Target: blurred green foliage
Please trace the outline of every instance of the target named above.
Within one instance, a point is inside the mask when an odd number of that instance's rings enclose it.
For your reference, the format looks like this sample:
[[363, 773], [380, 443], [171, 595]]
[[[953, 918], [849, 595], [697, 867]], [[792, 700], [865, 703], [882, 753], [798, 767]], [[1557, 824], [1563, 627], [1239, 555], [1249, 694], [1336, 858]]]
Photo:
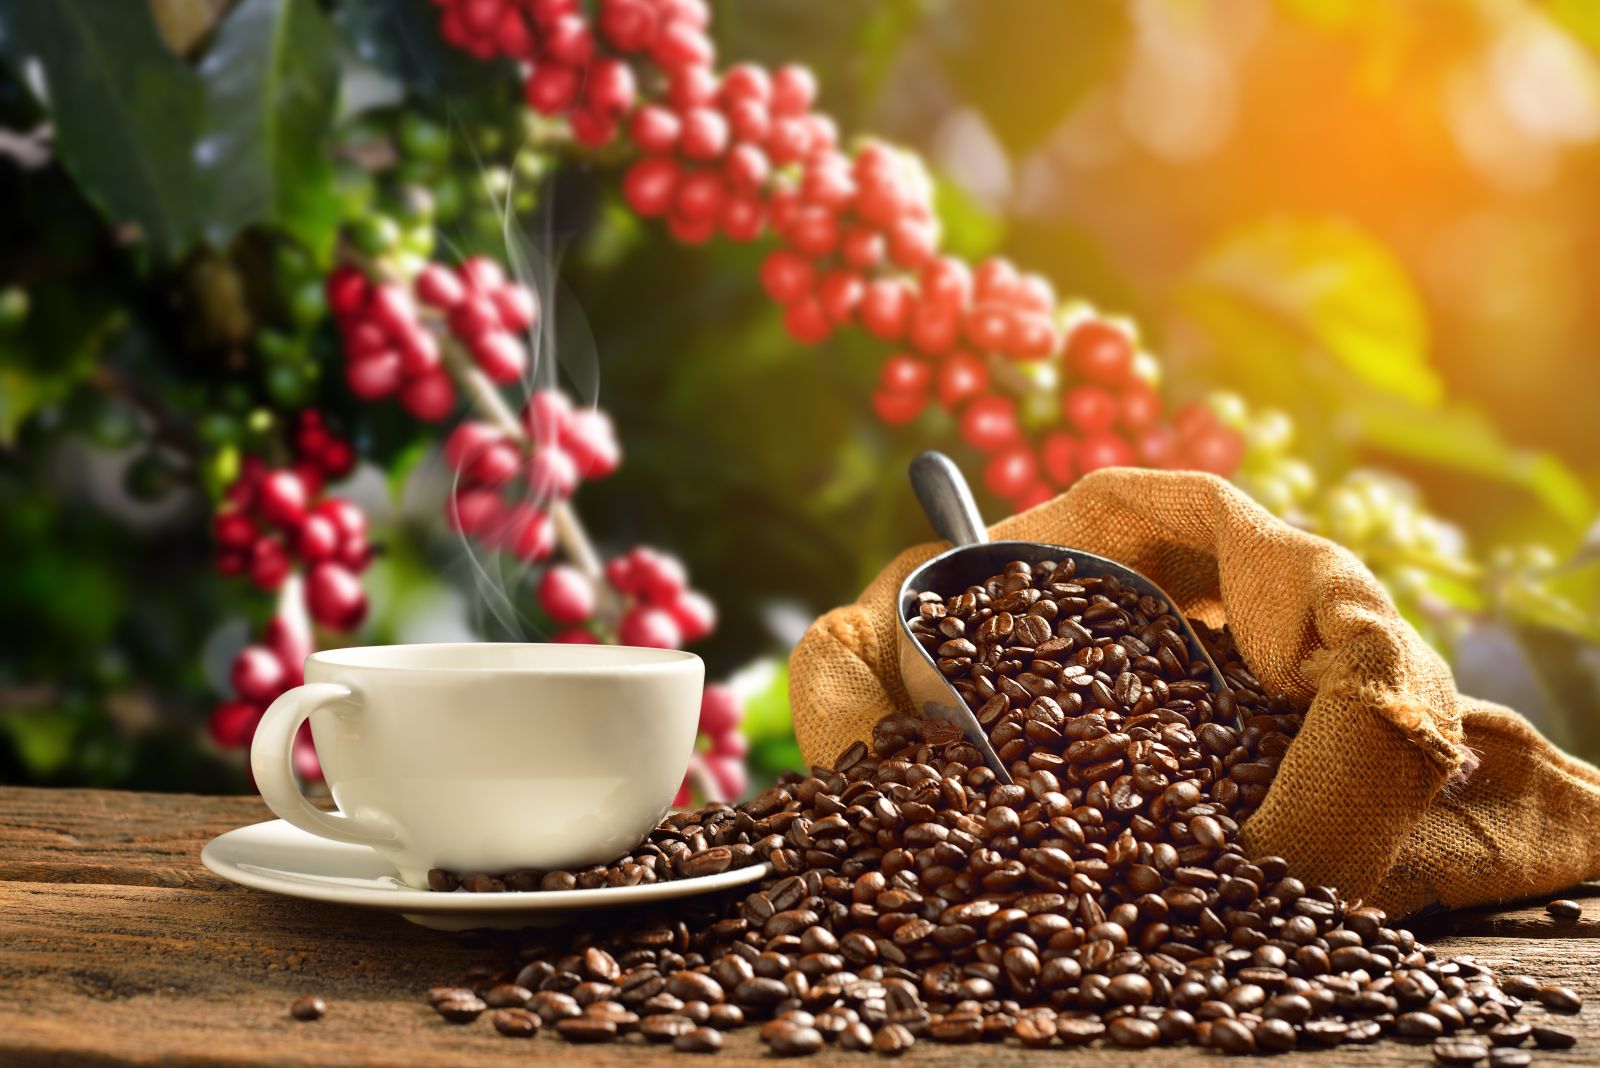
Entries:
[[[369, 464], [345, 491], [371, 512], [384, 555], [370, 576], [376, 611], [363, 642], [487, 627], [458, 544], [442, 530], [434, 435], [389, 406], [359, 406], [346, 392], [318, 287], [339, 233], [369, 256], [504, 254], [503, 218], [560, 266], [560, 362], [580, 384], [598, 368], [599, 402], [617, 419], [627, 459], [616, 477], [584, 487], [577, 505], [604, 548], [650, 542], [681, 554], [723, 614], [703, 652], [716, 675], [777, 658], [811, 615], [851, 598], [895, 550], [928, 534], [902, 481], [908, 457], [935, 444], [971, 463], [940, 412], [893, 431], [874, 422], [867, 403], [883, 353], [854, 332], [814, 350], [791, 343], [755, 280], [759, 248], [684, 248], [620, 208], [614, 159], [569, 151], [557, 129], [525, 119], [511, 70], [467, 61], [438, 42], [427, 0], [55, 0], [0, 5], [0, 203], [0, 612], [12, 632], [0, 650], [0, 779], [213, 790], [243, 784], [238, 758], [214, 751], [199, 730], [231, 653], [272, 611], [268, 599], [209, 567], [210, 502], [247, 452], [276, 452], [287, 415], [306, 405], [328, 412]], [[1240, 481], [1275, 509], [1353, 544], [1455, 665], [1465, 688], [1518, 705], [1563, 743], [1600, 756], [1600, 587], [1592, 529], [1600, 471], [1591, 397], [1600, 394], [1600, 305], [1592, 300], [1600, 243], [1596, 21], [1583, 3], [1377, 5], [1304, 0], [1218, 5], [901, 0], [869, 5], [715, 4], [722, 56], [814, 65], [841, 128], [903, 140], [931, 159], [950, 248], [975, 256], [999, 251], [1108, 309], [1137, 315], [1174, 401], [1237, 393], [1254, 444]], [[749, 675], [752, 759], [766, 771], [796, 761], [780, 668]], [[1547, 62], [1517, 66], [1529, 39]]]

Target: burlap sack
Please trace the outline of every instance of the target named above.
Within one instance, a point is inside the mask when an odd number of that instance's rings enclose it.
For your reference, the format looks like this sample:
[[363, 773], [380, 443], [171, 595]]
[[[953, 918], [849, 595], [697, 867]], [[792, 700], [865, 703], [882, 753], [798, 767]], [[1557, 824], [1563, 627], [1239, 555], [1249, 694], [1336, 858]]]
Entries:
[[[1247, 663], [1270, 691], [1286, 693], [1307, 710], [1304, 728], [1286, 755], [1265, 803], [1241, 830], [1248, 851], [1285, 856], [1297, 873], [1401, 916], [1438, 903], [1451, 908], [1547, 893], [1600, 874], [1600, 770], [1557, 750], [1516, 712], [1457, 694], [1449, 667], [1400, 616], [1375, 578], [1353, 555], [1331, 542], [1292, 528], [1222, 480], [1209, 475], [1120, 469], [1093, 473], [1059, 498], [994, 525], [991, 536], [1073, 546], [1119, 560], [1154, 579], [1190, 614], [1231, 625]], [[792, 654], [790, 692], [798, 741], [808, 762], [827, 763], [892, 707], [910, 708], [898, 674], [895, 594], [907, 573], [947, 544], [929, 543], [901, 552], [852, 605], [830, 612], [812, 625]]]

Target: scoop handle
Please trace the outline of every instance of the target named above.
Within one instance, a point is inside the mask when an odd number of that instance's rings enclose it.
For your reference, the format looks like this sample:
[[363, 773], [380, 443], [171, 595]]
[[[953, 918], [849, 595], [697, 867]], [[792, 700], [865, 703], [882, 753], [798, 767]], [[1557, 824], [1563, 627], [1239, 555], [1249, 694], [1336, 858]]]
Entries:
[[937, 533], [957, 546], [980, 544], [989, 541], [987, 530], [968, 484], [956, 464], [946, 454], [930, 450], [918, 454], [910, 463], [910, 482], [926, 516]]

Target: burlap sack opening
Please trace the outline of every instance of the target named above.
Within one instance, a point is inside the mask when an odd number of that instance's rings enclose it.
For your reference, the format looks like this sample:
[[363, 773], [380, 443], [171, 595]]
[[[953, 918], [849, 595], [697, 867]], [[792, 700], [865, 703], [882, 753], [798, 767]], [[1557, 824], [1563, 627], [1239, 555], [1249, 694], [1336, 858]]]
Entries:
[[[1069, 545], [1120, 560], [1160, 583], [1186, 612], [1231, 625], [1247, 663], [1270, 690], [1286, 693], [1307, 709], [1305, 728], [1287, 753], [1265, 803], [1242, 830], [1251, 853], [1284, 855], [1297, 873], [1402, 916], [1434, 904], [1456, 907], [1547, 893], [1600, 874], [1600, 770], [1559, 751], [1514, 711], [1458, 695], [1448, 666], [1400, 616], [1370, 571], [1345, 549], [1283, 523], [1223, 480], [1203, 474], [1119, 469], [1096, 472], [1053, 501], [994, 525], [991, 536]], [[895, 593], [909, 571], [947, 545], [931, 542], [900, 553], [855, 602], [817, 619], [792, 654], [790, 692], [798, 741], [808, 762], [827, 763], [891, 708], [909, 708], [898, 674]]]

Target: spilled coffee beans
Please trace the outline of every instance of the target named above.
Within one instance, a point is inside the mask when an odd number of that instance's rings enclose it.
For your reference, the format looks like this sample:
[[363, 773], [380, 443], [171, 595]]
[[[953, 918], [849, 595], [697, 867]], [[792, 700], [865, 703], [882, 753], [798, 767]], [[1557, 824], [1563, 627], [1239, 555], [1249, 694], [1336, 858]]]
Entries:
[[563, 932], [544, 932], [475, 971], [470, 989], [436, 988], [428, 997], [448, 1020], [528, 992], [527, 1010], [570, 1041], [610, 1041], [633, 1030], [683, 1051], [715, 1052], [723, 1031], [756, 1021], [771, 1053], [800, 1057], [830, 1046], [895, 1056], [922, 1042], [960, 1044], [1007, 1039], [1042, 1049], [1101, 1043], [1128, 1049], [1186, 1042], [1237, 1055], [1370, 1043], [1386, 1035], [1424, 1044], [1439, 1063], [1515, 1062], [1523, 1042], [1559, 1049], [1575, 1040], [1542, 1022], [1582, 1006], [1573, 990], [1518, 977], [1503, 984], [1471, 957], [1441, 958], [1375, 910], [1298, 880], [1279, 857], [1248, 857], [1238, 843], [1239, 827], [1262, 802], [1302, 719], [1286, 698], [1265, 695], [1224, 632], [1195, 626], [1227, 682], [1216, 690], [1204, 661], [1192, 658], [1170, 606], [1104, 578], [1077, 576], [1068, 560], [1058, 565], [1017, 563], [965, 590], [923, 594], [908, 625], [979, 720], [1015, 782], [1002, 786], [957, 728], [893, 713], [828, 766], [788, 775], [749, 803], [674, 814], [632, 855], [602, 869], [502, 875], [434, 873], [437, 889], [584, 888], [681, 878], [765, 861], [771, 870], [754, 888], [683, 900], [658, 913], [611, 915]]

